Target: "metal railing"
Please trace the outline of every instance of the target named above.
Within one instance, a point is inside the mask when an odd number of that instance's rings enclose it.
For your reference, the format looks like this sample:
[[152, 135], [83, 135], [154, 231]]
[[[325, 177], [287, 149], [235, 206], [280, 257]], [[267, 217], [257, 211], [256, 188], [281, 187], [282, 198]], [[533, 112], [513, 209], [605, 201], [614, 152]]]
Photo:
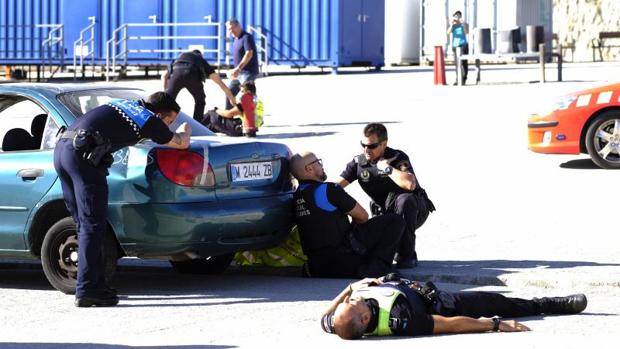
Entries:
[[[216, 40], [216, 49], [204, 49], [202, 53], [209, 52], [216, 53], [218, 65], [221, 63], [221, 23], [217, 22], [211, 22], [211, 16], [204, 17], [207, 22], [167, 23], [157, 23], [157, 16], [148, 16], [154, 22], [150, 23], [126, 23], [115, 29], [106, 44], [106, 65], [105, 69], [106, 77], [106, 82], [112, 76], [117, 74], [117, 59], [122, 59], [122, 65], [121, 69], [127, 69], [129, 53], [178, 53], [187, 51], [187, 49], [180, 48], [176, 49], [129, 49], [129, 41], [144, 40], [155, 40], [172, 42], [174, 40]], [[216, 35], [136, 35], [130, 36], [129, 32], [130, 28], [173, 28], [176, 27], [216, 27]]]
[[[53, 61], [56, 57], [60, 62], [58, 68], [61, 72], [64, 67], [64, 24], [39, 24], [34, 26], [37, 28], [48, 28], [52, 29], [49, 31], [46, 39], [42, 41], [41, 45], [43, 48], [47, 48], [48, 53], [47, 58], [49, 63], [50, 73], [50, 79], [55, 72], [52, 67], [53, 67]], [[52, 51], [53, 45], [59, 45], [56, 52], [59, 56], [53, 56]], [[58, 32], [58, 37], [53, 35]]]
[[[85, 75], [84, 60], [90, 57], [90, 62], [93, 78], [95, 74], [95, 57], [94, 53], [95, 49], [95, 29], [96, 17], [92, 16], [87, 18], [92, 22], [89, 25], [80, 31], [79, 38], [73, 43], [73, 65], [74, 79], [77, 79], [78, 64], [77, 66], [78, 57], [79, 55], [79, 66], [82, 77]], [[88, 33], [90, 37], [85, 40], [85, 34]]]
[[269, 54], [268, 56], [268, 39], [266, 35], [267, 34], [263, 34], [262, 27], [254, 27], [248, 24], [247, 28], [247, 32], [250, 34], [255, 35], [255, 41], [257, 41], [257, 46], [258, 62], [261, 70], [266, 77], [268, 74]]
[[[57, 58], [60, 69], [64, 66], [64, 24], [9, 24], [0, 26], [2, 33], [17, 33], [13, 36], [8, 36], [0, 37], [0, 56], [7, 56], [0, 59], [5, 60], [10, 63], [21, 64], [19, 63], [33, 64], [33, 61], [40, 60], [40, 64], [45, 71], [46, 64], [50, 66], [51, 73], [53, 64]], [[35, 30], [40, 30], [45, 28], [47, 32], [44, 36], [36, 35], [42, 32], [35, 33]], [[10, 44], [5, 45], [5, 41]]]

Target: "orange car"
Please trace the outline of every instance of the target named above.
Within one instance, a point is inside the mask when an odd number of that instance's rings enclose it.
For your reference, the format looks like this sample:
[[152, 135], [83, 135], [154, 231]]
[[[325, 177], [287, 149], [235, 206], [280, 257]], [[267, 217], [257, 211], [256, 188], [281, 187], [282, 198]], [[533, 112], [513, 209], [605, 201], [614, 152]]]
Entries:
[[615, 169], [620, 168], [620, 83], [587, 90], [567, 95], [558, 100], [548, 112], [532, 115], [528, 121], [528, 148], [532, 151], [540, 153], [569, 154], [588, 153], [594, 162], [602, 168]]

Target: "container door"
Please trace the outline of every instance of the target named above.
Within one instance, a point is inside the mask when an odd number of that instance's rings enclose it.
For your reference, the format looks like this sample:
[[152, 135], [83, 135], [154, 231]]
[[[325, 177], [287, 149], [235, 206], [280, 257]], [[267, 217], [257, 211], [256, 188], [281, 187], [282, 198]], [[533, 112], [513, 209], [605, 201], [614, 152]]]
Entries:
[[351, 65], [352, 60], [358, 59], [362, 54], [362, 22], [364, 17], [363, 10], [362, 1], [356, 0], [342, 0], [341, 23], [341, 42], [340, 46], [341, 60], [341, 65]]
[[[66, 59], [70, 59], [77, 53], [79, 58], [81, 53], [85, 54], [88, 53], [90, 48], [77, 48], [77, 52], [75, 52], [74, 42], [79, 39], [80, 31], [92, 24], [88, 17], [95, 16], [98, 24], [102, 20], [98, 16], [98, 0], [83, 0], [78, 3], [76, 2], [63, 2], [62, 15], [62, 22], [64, 25], [64, 29], [65, 47], [67, 51]], [[100, 37], [100, 25], [95, 25], [95, 36], [96, 38]], [[87, 40], [91, 37], [88, 32], [84, 34], [83, 40]], [[97, 46], [95, 57], [99, 56], [99, 49]], [[100, 45], [96, 41], [95, 46]]]
[[385, 3], [381, 0], [365, 0], [361, 2], [362, 6], [361, 29], [361, 60], [370, 62], [370, 65], [379, 66], [383, 66], [384, 60], [384, 44], [385, 22]]

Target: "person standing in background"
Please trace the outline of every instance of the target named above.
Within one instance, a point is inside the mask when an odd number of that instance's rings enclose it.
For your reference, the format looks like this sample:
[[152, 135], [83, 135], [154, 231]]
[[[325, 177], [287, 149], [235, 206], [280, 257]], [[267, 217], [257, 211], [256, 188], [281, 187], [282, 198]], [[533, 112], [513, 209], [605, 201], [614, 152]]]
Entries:
[[[458, 47], [461, 47], [461, 55], [465, 55], [469, 53], [467, 36], [469, 33], [469, 28], [467, 23], [463, 20], [461, 11], [456, 11], [453, 15], [451, 23], [447, 31], [447, 35], [452, 38], [450, 39], [452, 49], [455, 59], [455, 66], [456, 64], [456, 52]], [[467, 59], [461, 60], [462, 78], [462, 83], [464, 86], [467, 79], [468, 67]], [[458, 85], [458, 74], [454, 84], [454, 85]]]

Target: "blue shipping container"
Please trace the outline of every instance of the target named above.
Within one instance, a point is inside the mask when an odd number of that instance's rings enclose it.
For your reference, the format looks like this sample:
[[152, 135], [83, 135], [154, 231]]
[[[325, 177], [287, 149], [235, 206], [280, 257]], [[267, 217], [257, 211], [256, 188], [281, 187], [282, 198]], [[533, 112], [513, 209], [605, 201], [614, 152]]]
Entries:
[[[3, 0], [0, 4], [0, 64], [28, 60], [41, 60], [47, 57], [35, 34], [46, 37], [50, 29], [36, 28], [39, 24], [64, 24], [63, 52], [66, 64], [75, 55], [73, 44], [82, 29], [91, 24], [87, 17], [96, 16], [94, 54], [98, 62], [105, 60], [107, 42], [115, 30], [128, 23], [205, 23], [205, 17], [210, 16], [210, 21], [222, 23], [219, 27], [211, 26], [135, 26], [128, 29], [127, 35], [133, 39], [127, 41], [128, 64], [161, 64], [176, 56], [175, 49], [188, 49], [190, 45], [203, 45], [206, 49], [216, 51], [207, 54], [207, 58], [214, 63], [224, 63], [226, 31], [224, 24], [227, 19], [236, 17], [244, 27], [251, 26], [261, 31], [266, 37], [268, 59], [270, 64], [335, 67], [356, 65], [384, 66], [384, 21], [385, 0], [141, 0], [82, 0], [78, 1], [60, 0]], [[194, 38], [219, 35], [220, 41]], [[122, 42], [116, 48], [118, 53], [125, 49]], [[264, 41], [257, 37], [258, 42]]]

